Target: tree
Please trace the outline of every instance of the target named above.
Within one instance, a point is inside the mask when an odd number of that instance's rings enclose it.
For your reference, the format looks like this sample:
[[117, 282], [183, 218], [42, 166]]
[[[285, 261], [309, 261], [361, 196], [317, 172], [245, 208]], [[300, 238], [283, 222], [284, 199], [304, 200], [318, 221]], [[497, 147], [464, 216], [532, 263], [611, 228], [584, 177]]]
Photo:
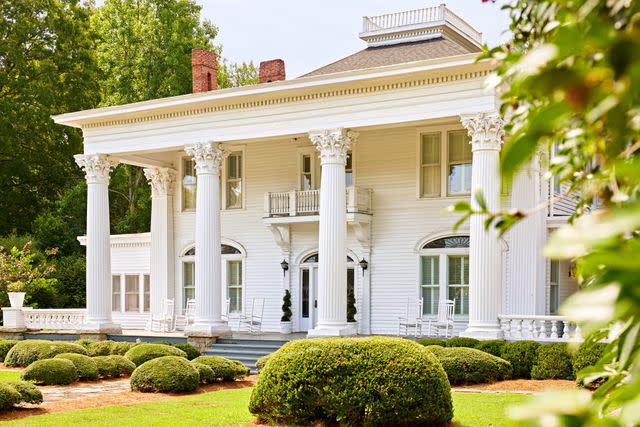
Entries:
[[81, 133], [75, 129], [55, 125], [49, 115], [94, 107], [99, 101], [97, 70], [93, 55], [94, 40], [89, 27], [90, 9], [76, 0], [0, 0], [0, 183], [0, 235], [5, 235], [14, 230], [20, 233], [28, 232], [36, 215], [53, 203], [69, 185], [74, 183], [81, 176], [72, 155], [82, 151]]
[[[550, 258], [574, 260], [581, 289], [560, 310], [579, 324], [588, 335], [585, 346], [589, 346], [604, 338], [609, 340], [603, 356], [596, 366], [581, 371], [577, 376], [587, 384], [600, 380], [604, 382], [593, 395], [579, 391], [542, 396], [514, 412], [516, 417], [530, 421], [535, 425], [578, 426], [640, 426], [640, 261], [640, 49], [640, 3], [636, 1], [548, 0], [513, 0], [505, 6], [511, 16], [512, 42], [486, 51], [484, 57], [497, 60], [498, 65], [493, 83], [504, 89], [502, 110], [508, 121], [502, 163], [502, 175], [508, 179], [537, 152], [550, 153], [554, 143], [559, 151], [549, 162], [550, 172], [579, 193], [580, 205], [570, 223], [552, 235], [544, 252]], [[506, 232], [512, 224], [526, 219], [528, 213], [516, 209], [506, 212], [487, 212], [480, 193], [475, 198], [481, 208], [474, 211], [468, 203], [458, 203], [453, 209], [464, 214], [462, 219], [475, 214], [487, 215], [486, 225]]]

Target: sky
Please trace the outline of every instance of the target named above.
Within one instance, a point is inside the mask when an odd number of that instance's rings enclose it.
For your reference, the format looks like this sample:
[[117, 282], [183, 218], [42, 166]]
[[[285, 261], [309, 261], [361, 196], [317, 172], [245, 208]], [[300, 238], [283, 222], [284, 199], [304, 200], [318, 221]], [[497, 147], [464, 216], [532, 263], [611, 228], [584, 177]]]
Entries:
[[[337, 60], [366, 47], [365, 43], [358, 38], [362, 25], [362, 17], [438, 5], [440, 1], [414, 0], [209, 0], [196, 0], [203, 7], [202, 17], [210, 20], [221, 29], [215, 43], [223, 45], [223, 56], [232, 62], [253, 61], [257, 66], [260, 61], [278, 58], [285, 60], [287, 78], [293, 78]], [[506, 12], [500, 10], [500, 2], [490, 2], [484, 3], [480, 0], [448, 0], [446, 6], [483, 33], [483, 41], [491, 46], [506, 40], [509, 20]]]

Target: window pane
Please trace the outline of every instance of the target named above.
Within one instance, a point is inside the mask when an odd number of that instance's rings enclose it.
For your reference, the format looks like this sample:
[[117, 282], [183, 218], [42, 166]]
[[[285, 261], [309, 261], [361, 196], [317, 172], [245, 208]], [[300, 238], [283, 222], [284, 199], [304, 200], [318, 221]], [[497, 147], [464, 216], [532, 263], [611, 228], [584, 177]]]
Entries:
[[302, 318], [309, 318], [310, 292], [310, 280], [309, 276], [310, 270], [306, 269], [302, 269], [302, 287], [301, 291], [302, 295]]
[[449, 163], [470, 163], [472, 159], [471, 145], [466, 131], [462, 130], [463, 131], [453, 131], [448, 133], [449, 159]]
[[242, 181], [240, 180], [227, 181], [227, 209], [236, 209], [242, 207]]
[[422, 259], [422, 279], [421, 277], [422, 282], [423, 314], [428, 315], [433, 315], [437, 314], [438, 303], [439, 299], [439, 256], [424, 256]]
[[182, 188], [182, 197], [183, 209], [195, 209], [196, 203], [196, 190], [197, 182], [195, 170], [195, 161], [192, 159], [184, 159], [183, 167]]
[[440, 196], [440, 165], [429, 165], [422, 167], [422, 196]]
[[231, 313], [238, 313], [242, 311], [242, 261], [227, 261], [227, 296], [230, 301], [230, 305], [229, 308]]
[[311, 171], [311, 156], [309, 155], [304, 155], [302, 156], [303, 162], [303, 173], [310, 173]]
[[448, 178], [449, 188], [449, 194], [467, 194], [471, 192], [471, 184], [472, 166], [469, 162], [465, 164], [457, 164], [449, 166], [449, 174]]
[[442, 238], [429, 242], [423, 246], [423, 249], [456, 248], [469, 248], [469, 236], [454, 236], [452, 237], [448, 237]]
[[139, 311], [139, 275], [125, 275], [125, 311], [132, 312]]
[[120, 289], [120, 276], [114, 275], [112, 278], [112, 311], [121, 311], [121, 307], [120, 302], [121, 302], [120, 295], [121, 290]]
[[438, 304], [439, 298], [439, 287], [422, 287], [423, 311], [423, 315], [437, 315]]
[[148, 275], [144, 275], [144, 300], [143, 304], [144, 304], [143, 310], [147, 313], [150, 309], [150, 276]]
[[440, 194], [440, 133], [426, 134], [421, 136], [421, 187], [421, 194], [424, 196], [432, 196]]
[[448, 299], [455, 299], [455, 304], [454, 313], [458, 315], [468, 315], [469, 275], [469, 256], [448, 256]]

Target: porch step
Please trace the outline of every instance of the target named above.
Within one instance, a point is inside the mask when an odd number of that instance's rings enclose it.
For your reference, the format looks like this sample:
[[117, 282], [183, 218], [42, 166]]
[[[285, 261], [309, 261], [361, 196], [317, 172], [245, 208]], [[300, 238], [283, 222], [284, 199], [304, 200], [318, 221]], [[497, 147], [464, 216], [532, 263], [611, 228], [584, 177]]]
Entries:
[[252, 373], [256, 373], [256, 362], [261, 357], [272, 353], [278, 349], [288, 341], [284, 340], [278, 340], [243, 338], [226, 338], [219, 339], [204, 351], [206, 355], [219, 356], [240, 361], [248, 367]]

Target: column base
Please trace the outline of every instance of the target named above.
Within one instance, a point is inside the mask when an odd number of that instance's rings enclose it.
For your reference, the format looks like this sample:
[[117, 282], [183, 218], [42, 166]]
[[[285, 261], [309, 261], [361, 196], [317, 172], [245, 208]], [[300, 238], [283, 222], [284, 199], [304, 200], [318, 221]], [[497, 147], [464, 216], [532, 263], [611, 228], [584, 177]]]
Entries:
[[204, 323], [200, 323], [196, 322], [186, 327], [184, 332], [185, 336], [190, 337], [204, 337], [208, 338], [225, 337], [232, 337], [232, 332], [227, 323], [222, 321], [220, 322]]
[[89, 322], [82, 325], [78, 330], [81, 335], [92, 334], [100, 335], [109, 334], [121, 334], [122, 330], [121, 325], [110, 322]]
[[504, 333], [501, 328], [497, 325], [469, 325], [466, 330], [460, 333], [460, 337], [474, 338], [479, 340], [483, 340], [504, 339]]
[[319, 325], [315, 328], [308, 331], [308, 338], [335, 337], [342, 337], [357, 336], [357, 323], [352, 325], [348, 323], [343, 324], [329, 325]]

